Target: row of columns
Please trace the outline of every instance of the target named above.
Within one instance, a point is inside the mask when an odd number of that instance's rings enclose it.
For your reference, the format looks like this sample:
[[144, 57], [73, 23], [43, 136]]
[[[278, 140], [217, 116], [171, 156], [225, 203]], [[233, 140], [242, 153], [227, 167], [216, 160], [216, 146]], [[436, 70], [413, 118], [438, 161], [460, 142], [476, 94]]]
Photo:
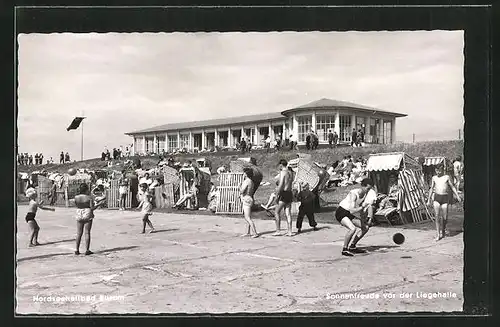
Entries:
[[[283, 138], [288, 137], [292, 134], [298, 138], [298, 117], [294, 112], [291, 118], [292, 125], [287, 134], [286, 121], [282, 123]], [[255, 131], [252, 139], [251, 135], [247, 135], [243, 125], [240, 129], [240, 136], [245, 138], [250, 137], [252, 143], [257, 143], [257, 138], [260, 134], [258, 125], [254, 125], [251, 129]], [[144, 154], [147, 148], [146, 137], [142, 136], [141, 150], [137, 148], [136, 138], [134, 138], [134, 153], [142, 151]], [[335, 121], [334, 130], [340, 137], [340, 116], [339, 112], [335, 112]], [[228, 134], [228, 145], [232, 146], [235, 142], [233, 134], [234, 129], [228, 126], [227, 130]], [[201, 132], [201, 148], [207, 148], [207, 141], [206, 137], [207, 132], [203, 129]], [[219, 139], [220, 133], [217, 127], [214, 131], [214, 146], [220, 146], [220, 141]], [[316, 130], [317, 121], [316, 112], [313, 111], [311, 115], [311, 126], [313, 130]], [[391, 135], [391, 141], [394, 142], [396, 134], [395, 123], [395, 119], [391, 119], [392, 126]], [[268, 123], [268, 134], [273, 139], [276, 137], [272, 123]], [[188, 146], [190, 149], [194, 148], [194, 143], [193, 132], [189, 131], [189, 137]], [[158, 139], [156, 133], [153, 137], [154, 151], [159, 153]], [[356, 115], [352, 114], [351, 119], [351, 130], [356, 127]], [[172, 150], [169, 145], [168, 138], [168, 134], [165, 134], [165, 150], [168, 151]], [[179, 148], [181, 137], [180, 130], [177, 133], [177, 148]], [[384, 129], [384, 120], [380, 118], [381, 128]], [[369, 126], [369, 122], [365, 121], [365, 126]]]

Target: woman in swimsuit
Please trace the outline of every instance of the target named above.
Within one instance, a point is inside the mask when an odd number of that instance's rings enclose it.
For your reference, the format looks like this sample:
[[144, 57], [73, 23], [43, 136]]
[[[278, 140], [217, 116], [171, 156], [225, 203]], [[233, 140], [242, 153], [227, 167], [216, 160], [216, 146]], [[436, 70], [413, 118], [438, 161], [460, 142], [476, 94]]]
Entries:
[[449, 176], [444, 174], [444, 170], [442, 164], [436, 168], [436, 175], [432, 177], [431, 188], [430, 186], [428, 201], [428, 205], [430, 205], [433, 198], [433, 205], [435, 213], [436, 229], [437, 234], [435, 240], [438, 241], [445, 237], [448, 214], [448, 204], [450, 201], [450, 194], [449, 192], [450, 188], [460, 203], [461, 199]]
[[246, 177], [242, 184], [240, 188], [240, 195], [243, 206], [244, 217], [247, 223], [247, 233], [240, 236], [251, 236], [255, 238], [259, 236], [256, 229], [255, 225], [251, 218], [251, 211], [254, 201], [252, 196], [254, 188], [254, 184], [252, 180], [253, 176], [253, 170], [250, 168], [244, 168], [243, 172], [245, 173]]
[[89, 187], [86, 183], [82, 183], [79, 187], [79, 194], [75, 196], [74, 202], [77, 208], [75, 217], [77, 222], [77, 228], [76, 245], [75, 256], [80, 254], [79, 250], [82, 236], [85, 229], [85, 242], [86, 250], [85, 255], [90, 255], [94, 253], [90, 251], [91, 230], [94, 214], [94, 210], [103, 204], [104, 198], [94, 203], [94, 199], [89, 193]]

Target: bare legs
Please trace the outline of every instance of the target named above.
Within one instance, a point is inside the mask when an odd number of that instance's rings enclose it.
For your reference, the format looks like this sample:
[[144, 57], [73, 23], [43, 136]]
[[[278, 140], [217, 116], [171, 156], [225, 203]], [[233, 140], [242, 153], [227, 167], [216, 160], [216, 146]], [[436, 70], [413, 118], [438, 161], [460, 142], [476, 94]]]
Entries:
[[276, 236], [281, 236], [280, 231], [281, 219], [280, 215], [282, 210], [284, 209], [286, 218], [287, 218], [287, 230], [288, 228], [287, 236], [292, 236], [292, 226], [291, 207], [291, 203], [286, 203], [282, 201], [279, 201], [279, 202], [275, 209], [275, 218], [276, 230], [274, 234], [271, 235]]
[[435, 213], [436, 231], [437, 235], [435, 240], [438, 241], [445, 237], [447, 220], [448, 216], [448, 205], [447, 203], [443, 204], [441, 204], [434, 200], [433, 205]]
[[144, 234], [145, 232], [146, 224], [151, 228], [150, 233], [154, 232], [154, 227], [151, 222], [148, 214], [145, 214], [143, 217], [142, 222], [143, 220], [143, 228], [141, 233]]
[[80, 254], [79, 250], [82, 236], [84, 231], [85, 231], [85, 244], [86, 250], [85, 254], [88, 255], [93, 253], [90, 250], [91, 234], [92, 222], [94, 221], [91, 220], [87, 221], [77, 221], [77, 228], [76, 243], [76, 247], [75, 254]]
[[121, 195], [120, 200], [120, 210], [125, 210], [126, 202], [126, 195]]
[[359, 240], [363, 238], [368, 231], [369, 227], [366, 222], [362, 219], [353, 219], [351, 224], [360, 229], [354, 235], [350, 248], [356, 248], [356, 244], [360, 241]]
[[86, 255], [91, 254], [93, 253], [90, 251], [91, 233], [92, 223], [93, 221], [91, 220], [87, 222], [86, 222], [84, 226], [85, 234], [85, 239]]
[[29, 222], [28, 220], [28, 225], [30, 228], [31, 233], [30, 237], [30, 241], [28, 246], [30, 247], [34, 246], [39, 245], [38, 240], [38, 235], [40, 228], [36, 221], [37, 220], [30, 220]]
[[245, 221], [247, 222], [247, 233], [242, 235], [243, 236], [247, 236], [252, 235], [252, 237], [256, 237], [258, 236], [255, 225], [251, 218], [251, 206], [245, 206], [247, 205], [243, 206], [244, 216]]

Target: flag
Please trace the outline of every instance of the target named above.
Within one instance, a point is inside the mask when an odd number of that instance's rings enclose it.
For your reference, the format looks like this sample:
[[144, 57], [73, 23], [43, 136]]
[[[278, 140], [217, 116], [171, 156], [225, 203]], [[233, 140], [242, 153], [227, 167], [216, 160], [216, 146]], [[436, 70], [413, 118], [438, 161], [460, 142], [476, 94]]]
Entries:
[[75, 117], [67, 129], [67, 131], [73, 130], [78, 128], [85, 117]]

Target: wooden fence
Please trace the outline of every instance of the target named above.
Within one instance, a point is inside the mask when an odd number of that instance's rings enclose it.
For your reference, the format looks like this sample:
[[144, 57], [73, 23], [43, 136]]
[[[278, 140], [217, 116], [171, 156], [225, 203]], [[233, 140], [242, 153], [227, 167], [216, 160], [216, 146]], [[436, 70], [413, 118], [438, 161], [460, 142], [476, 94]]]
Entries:
[[[116, 209], [120, 207], [120, 195], [119, 190], [120, 184], [120, 180], [116, 179], [109, 181], [109, 186], [106, 191], [106, 195], [107, 199], [106, 200], [108, 209]], [[128, 185], [127, 188], [127, 194], [125, 202], [125, 208], [131, 208], [132, 206], [132, 194], [130, 190], [130, 185]]]
[[216, 211], [216, 213], [225, 214], [242, 214], [243, 210], [242, 203], [240, 197], [240, 186], [244, 179], [245, 175], [242, 173], [222, 173], [219, 177], [219, 185], [220, 197], [219, 195]]
[[174, 191], [175, 187], [173, 183], [168, 183], [157, 187], [155, 187], [154, 195], [155, 197], [154, 201], [155, 201], [156, 208], [170, 208], [175, 204], [176, 200]]

